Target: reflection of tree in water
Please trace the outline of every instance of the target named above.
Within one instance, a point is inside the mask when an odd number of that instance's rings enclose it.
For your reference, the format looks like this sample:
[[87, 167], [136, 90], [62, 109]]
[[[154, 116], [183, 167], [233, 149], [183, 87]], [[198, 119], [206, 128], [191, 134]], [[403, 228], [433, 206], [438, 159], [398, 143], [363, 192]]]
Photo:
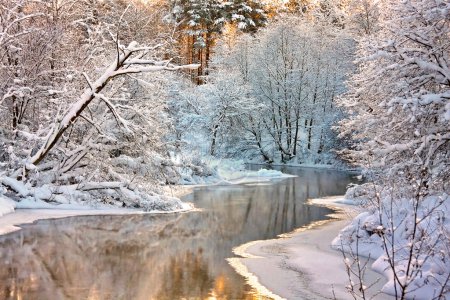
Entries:
[[157, 299], [179, 299], [183, 297], [189, 298], [196, 297], [202, 299], [206, 298], [210, 291], [214, 280], [208, 275], [208, 266], [202, 257], [202, 249], [200, 248], [195, 254], [190, 251], [187, 251], [182, 255], [176, 257], [172, 257], [168, 266], [163, 270], [162, 277], [162, 285], [157, 295]]
[[199, 248], [196, 252], [186, 251], [183, 255], [179, 255], [171, 258], [170, 263], [163, 271], [161, 276], [163, 282], [155, 298], [164, 300], [181, 299], [252, 299], [249, 288], [245, 290], [237, 289], [235, 285], [223, 274], [213, 276], [210, 273], [209, 265], [205, 260], [203, 256], [203, 249]]
[[[184, 295], [192, 299], [201, 299], [216, 293], [223, 299], [244, 299], [251, 291], [242, 278], [227, 265], [222, 253], [218, 253], [215, 248], [207, 248], [209, 254], [200, 249], [208, 247], [216, 229], [211, 225], [206, 232], [201, 229], [203, 213], [191, 213], [182, 215], [150, 216], [123, 216], [81, 217], [42, 222], [20, 232], [0, 238], [0, 246], [5, 250], [0, 252], [0, 299], [57, 299], [180, 299]], [[227, 256], [231, 256], [231, 247], [226, 248]]]
[[100, 217], [82, 217], [40, 222], [39, 225], [31, 226], [32, 230], [25, 230], [0, 238], [0, 244], [3, 249], [0, 253], [0, 299], [20, 299], [21, 295], [25, 295], [24, 299], [89, 299], [148, 299], [152, 297], [152, 291], [157, 287], [140, 286], [140, 282], [146, 279], [158, 285], [158, 274], [169, 258], [169, 254], [161, 253], [159, 244], [154, 241], [158, 239], [158, 232], [178, 222], [180, 218], [175, 216], [163, 216], [156, 218], [149, 216], [104, 216]]

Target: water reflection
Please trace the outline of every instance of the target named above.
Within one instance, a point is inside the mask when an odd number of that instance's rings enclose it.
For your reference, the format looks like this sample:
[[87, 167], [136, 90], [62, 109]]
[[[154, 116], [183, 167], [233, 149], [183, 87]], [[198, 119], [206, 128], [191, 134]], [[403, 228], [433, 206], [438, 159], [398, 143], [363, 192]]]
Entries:
[[254, 299], [258, 296], [228, 264], [224, 258], [232, 256], [231, 248], [253, 240], [268, 239], [323, 218], [331, 211], [325, 208], [303, 205], [307, 198], [342, 194], [352, 177], [345, 173], [327, 170], [287, 168], [285, 172], [299, 175], [272, 185], [249, 185], [200, 188], [187, 198], [204, 210], [180, 214], [151, 216], [147, 215], [124, 216], [76, 217], [64, 219], [41, 221], [33, 225], [26, 225], [23, 230], [0, 238], [0, 299], [219, 299]]

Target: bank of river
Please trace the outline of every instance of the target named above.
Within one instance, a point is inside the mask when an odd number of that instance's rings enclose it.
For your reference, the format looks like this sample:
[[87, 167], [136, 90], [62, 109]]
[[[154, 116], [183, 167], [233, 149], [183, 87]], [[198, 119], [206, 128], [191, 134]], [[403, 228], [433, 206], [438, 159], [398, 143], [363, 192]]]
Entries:
[[[343, 260], [343, 256], [341, 252], [335, 250], [330, 247], [331, 242], [359, 211], [356, 207], [342, 204], [335, 202], [343, 197], [328, 197], [319, 199], [311, 199], [309, 204], [331, 207], [335, 212], [329, 216], [333, 219], [316, 222], [276, 239], [251, 242], [236, 248], [234, 252], [240, 257], [229, 259], [231, 263], [240, 274], [247, 278], [251, 285], [261, 293], [279, 299], [302, 299], [306, 300], [321, 299], [352, 299], [346, 288], [349, 284], [349, 280]], [[371, 270], [369, 262], [365, 271], [364, 280], [367, 287], [366, 294], [370, 299], [381, 300], [391, 300], [395, 298], [379, 292], [385, 281], [383, 276]], [[366, 262], [363, 257], [362, 263]]]
[[353, 175], [338, 171], [292, 168], [287, 168], [282, 171], [299, 176], [270, 184], [266, 182], [227, 186], [213, 186], [197, 188], [184, 199], [193, 203], [199, 210], [179, 214], [157, 215], [78, 216], [55, 220], [44, 220], [22, 226], [23, 230], [0, 237], [0, 299], [180, 299], [184, 298], [199, 299], [215, 298], [220, 299], [254, 299], [263, 295], [253, 287], [228, 264], [227, 259], [233, 256], [232, 249], [251, 241], [273, 239], [279, 235], [324, 219], [332, 212], [329, 208], [307, 205], [306, 199], [343, 194], [348, 183], [353, 180]]

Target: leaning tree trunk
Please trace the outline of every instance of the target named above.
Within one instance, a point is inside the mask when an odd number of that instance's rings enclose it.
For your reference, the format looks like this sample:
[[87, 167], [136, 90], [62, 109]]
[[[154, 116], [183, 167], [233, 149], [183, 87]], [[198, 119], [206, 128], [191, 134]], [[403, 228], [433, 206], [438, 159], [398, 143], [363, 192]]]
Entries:
[[[29, 159], [28, 164], [38, 165], [44, 159], [61, 138], [66, 131], [75, 121], [89, 104], [97, 97], [106, 102], [108, 106], [116, 116], [117, 113], [111, 103], [103, 95], [99, 94], [105, 87], [111, 79], [121, 75], [136, 73], [151, 72], [163, 70], [175, 71], [181, 69], [196, 69], [199, 65], [192, 65], [176, 66], [169, 64], [169, 61], [160, 61], [148, 60], [141, 58], [147, 53], [155, 49], [159, 46], [153, 48], [145, 47], [136, 47], [138, 43], [132, 42], [127, 48], [118, 50], [118, 54], [115, 62], [108, 67], [101, 77], [92, 83], [87, 79], [89, 86], [83, 93], [75, 103], [74, 102], [61, 119], [54, 123], [52, 128], [45, 139], [45, 141], [38, 151]], [[131, 58], [132, 54], [137, 52], [144, 53]]]

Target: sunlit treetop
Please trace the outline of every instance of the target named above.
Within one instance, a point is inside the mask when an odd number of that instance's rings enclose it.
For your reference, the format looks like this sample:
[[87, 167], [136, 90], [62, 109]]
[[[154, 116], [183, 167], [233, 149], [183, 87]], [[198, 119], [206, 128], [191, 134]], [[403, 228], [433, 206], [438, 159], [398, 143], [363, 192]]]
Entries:
[[241, 31], [248, 32], [255, 32], [259, 27], [264, 26], [267, 21], [266, 12], [263, 5], [259, 2], [251, 0], [232, 0], [228, 1], [214, 0], [171, 0], [172, 10], [172, 20], [179, 24], [186, 31], [191, 35], [201, 35], [205, 33], [221, 33], [225, 24], [230, 23], [235, 24]]

